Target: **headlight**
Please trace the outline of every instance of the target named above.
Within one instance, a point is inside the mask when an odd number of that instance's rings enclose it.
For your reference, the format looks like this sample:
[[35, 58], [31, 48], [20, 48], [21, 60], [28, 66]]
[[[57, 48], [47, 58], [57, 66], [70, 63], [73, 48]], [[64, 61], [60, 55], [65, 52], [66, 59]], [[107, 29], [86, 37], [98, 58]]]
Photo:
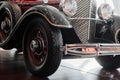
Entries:
[[43, 2], [44, 3], [48, 3], [48, 0], [42, 0]]
[[75, 0], [61, 0], [60, 5], [60, 7], [64, 13], [68, 16], [72, 16], [76, 13], [77, 9], [77, 4]]
[[112, 18], [113, 12], [113, 11], [110, 5], [108, 4], [102, 4], [98, 9], [98, 16], [102, 19], [106, 19], [107, 20], [111, 18]]

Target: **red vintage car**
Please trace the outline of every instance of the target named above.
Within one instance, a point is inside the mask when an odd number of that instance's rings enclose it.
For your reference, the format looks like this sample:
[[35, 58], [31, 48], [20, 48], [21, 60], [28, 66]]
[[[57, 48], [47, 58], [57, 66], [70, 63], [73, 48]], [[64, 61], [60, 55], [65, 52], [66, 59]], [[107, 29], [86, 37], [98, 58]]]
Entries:
[[63, 53], [64, 54], [69, 54], [78, 56], [83, 57], [95, 57], [96, 59], [100, 64], [102, 66], [106, 69], [115, 69], [119, 67], [120, 67], [120, 43], [119, 45], [120, 39], [120, 17], [113, 14], [113, 10], [112, 10], [110, 5], [105, 3], [100, 5], [97, 10], [96, 1], [94, 0], [2, 0], [4, 1], [0, 1], [0, 47], [7, 49], [17, 48], [18, 51], [23, 51], [24, 55], [24, 59], [27, 67], [30, 72], [34, 75], [40, 76], [41, 77], [45, 77], [50, 75], [54, 73], [57, 69], [58, 68], [62, 58]]

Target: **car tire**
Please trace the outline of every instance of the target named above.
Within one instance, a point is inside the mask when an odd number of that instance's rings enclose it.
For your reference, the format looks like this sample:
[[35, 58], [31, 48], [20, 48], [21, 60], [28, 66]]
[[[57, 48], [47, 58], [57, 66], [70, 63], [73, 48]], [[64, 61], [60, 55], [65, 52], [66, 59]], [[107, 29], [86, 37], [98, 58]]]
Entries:
[[[0, 44], [3, 44], [8, 37], [12, 31], [13, 28], [20, 17], [22, 13], [20, 7], [16, 4], [11, 2], [7, 2], [5, 1], [1, 4], [0, 9]], [[8, 46], [3, 46], [4, 49], [9, 49], [10, 48], [11, 50], [11, 46], [7, 45]]]
[[45, 77], [50, 75], [54, 73], [57, 69], [58, 68], [61, 61], [62, 55], [63, 55], [62, 53], [63, 51], [61, 49], [62, 45], [63, 45], [61, 32], [60, 31], [58, 28], [52, 27], [51, 27], [45, 19], [41, 18], [36, 18], [32, 20], [31, 20], [27, 26], [28, 27], [25, 32], [24, 36], [23, 45], [23, 49], [25, 62], [28, 69], [33, 75], [41, 77]]

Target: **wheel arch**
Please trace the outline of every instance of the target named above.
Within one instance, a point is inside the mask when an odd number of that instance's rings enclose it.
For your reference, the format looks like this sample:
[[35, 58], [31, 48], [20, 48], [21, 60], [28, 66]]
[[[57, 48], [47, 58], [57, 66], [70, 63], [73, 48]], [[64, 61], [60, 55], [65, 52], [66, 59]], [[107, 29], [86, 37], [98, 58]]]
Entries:
[[36, 16], [45, 18], [49, 24], [53, 26], [53, 27], [64, 28], [72, 28], [71, 24], [70, 23], [67, 19], [65, 15], [60, 11], [56, 8], [48, 5], [39, 5], [35, 6], [27, 10], [23, 15], [22, 20], [21, 18], [20, 22], [24, 19], [25, 19], [30, 16], [33, 15], [31, 16]]

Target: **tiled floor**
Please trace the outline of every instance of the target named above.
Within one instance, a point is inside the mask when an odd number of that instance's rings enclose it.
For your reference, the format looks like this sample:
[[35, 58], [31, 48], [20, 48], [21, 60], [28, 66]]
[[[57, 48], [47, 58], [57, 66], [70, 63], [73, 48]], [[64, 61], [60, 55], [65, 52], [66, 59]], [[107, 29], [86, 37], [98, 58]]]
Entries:
[[58, 69], [55, 73], [47, 78], [44, 78], [42, 79], [31, 75], [31, 73], [29, 73], [25, 67], [24, 60], [23, 61], [23, 56], [21, 55], [17, 56], [19, 57], [15, 57], [11, 56], [14, 55], [14, 49], [13, 52], [7, 51], [0, 51], [0, 80], [120, 80], [120, 69], [115, 70], [111, 71], [107, 71], [103, 69], [102, 68], [93, 58], [89, 58], [85, 59], [76, 58], [72, 57], [72, 58], [69, 56], [67, 56], [67, 59], [62, 59], [62, 61], [59, 68]]

